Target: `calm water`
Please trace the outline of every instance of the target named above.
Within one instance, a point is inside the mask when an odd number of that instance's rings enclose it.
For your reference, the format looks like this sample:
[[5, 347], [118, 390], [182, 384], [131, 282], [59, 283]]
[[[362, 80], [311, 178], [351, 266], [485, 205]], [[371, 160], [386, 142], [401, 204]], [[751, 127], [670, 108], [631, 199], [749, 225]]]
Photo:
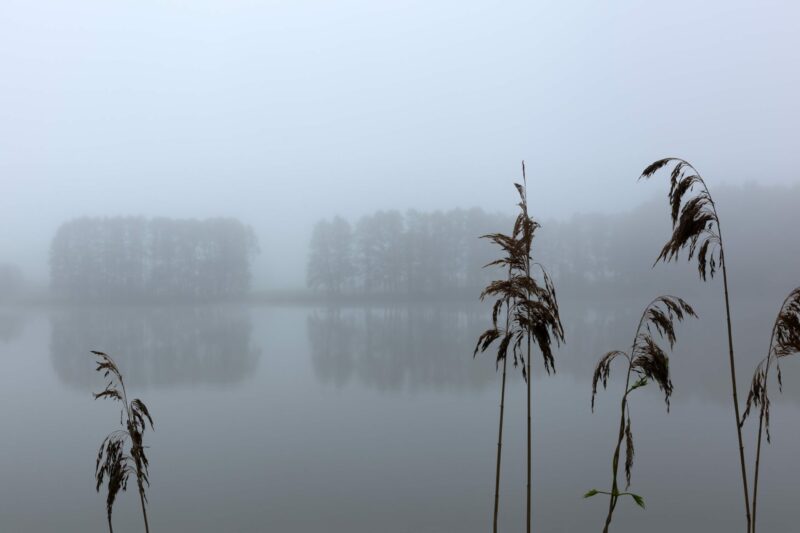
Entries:
[[[500, 377], [489, 354], [472, 360], [473, 342], [490, 320], [486, 308], [423, 305], [392, 307], [263, 307], [75, 308], [0, 310], [0, 425], [3, 434], [0, 450], [0, 530], [14, 532], [101, 532], [105, 526], [105, 496], [94, 491], [94, 460], [101, 439], [119, 423], [119, 409], [114, 403], [92, 400], [91, 393], [104, 387], [87, 350], [100, 349], [117, 356], [132, 395], [142, 397], [155, 417], [156, 432], [146, 434], [151, 462], [150, 516], [153, 531], [172, 532], [376, 532], [484, 532], [490, 530]], [[682, 326], [672, 362], [675, 393], [669, 415], [655, 386], [636, 393], [631, 402], [636, 454], [631, 490], [646, 497], [647, 511], [622, 500], [615, 518], [615, 531], [738, 531], [742, 529], [741, 490], [720, 303], [701, 294], [695, 304], [703, 320]], [[609, 349], [628, 349], [643, 301], [628, 302], [562, 302], [568, 344], [557, 353], [557, 376], [537, 375], [533, 385], [534, 527], [538, 532], [600, 531], [608, 500], [580, 498], [587, 489], [608, 489], [622, 382], [614, 381], [599, 395], [596, 413], [589, 412], [590, 380], [596, 358]], [[799, 466], [794, 458], [800, 433], [800, 368], [786, 361], [784, 395], [773, 395], [773, 444], [764, 451], [759, 514], [761, 531], [795, 532]], [[508, 391], [501, 499], [503, 530], [518, 531], [523, 527], [525, 486], [524, 390], [518, 370], [512, 372]], [[740, 389], [744, 397], [754, 365], [766, 350], [771, 323], [783, 295], [767, 295], [761, 300], [734, 301]], [[115, 532], [142, 531], [136, 493], [121, 494], [114, 512]], [[750, 424], [745, 446], [754, 449], [754, 425]]]

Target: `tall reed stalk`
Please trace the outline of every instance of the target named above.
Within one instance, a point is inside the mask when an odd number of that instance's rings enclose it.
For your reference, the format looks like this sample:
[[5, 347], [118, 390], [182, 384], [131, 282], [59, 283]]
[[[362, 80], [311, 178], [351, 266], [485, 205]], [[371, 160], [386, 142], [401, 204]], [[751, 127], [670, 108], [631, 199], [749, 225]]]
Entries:
[[[129, 402], [123, 378], [119, 368], [110, 356], [102, 352], [91, 351], [97, 358], [96, 371], [101, 372], [109, 381], [104, 390], [94, 394], [94, 399], [107, 398], [121, 402], [123, 406], [119, 422], [124, 423], [125, 429], [119, 429], [109, 434], [102, 442], [97, 457], [95, 475], [97, 492], [107, 478], [107, 517], [110, 533], [113, 533], [112, 516], [113, 505], [120, 490], [126, 491], [130, 474], [135, 476], [140, 499], [146, 533], [149, 533], [149, 524], [147, 515], [145, 485], [149, 486], [149, 464], [143, 443], [143, 435], [148, 421], [153, 430], [153, 421], [145, 404], [139, 398]], [[126, 446], [129, 442], [129, 448], [126, 454]]]
[[[494, 302], [492, 317], [492, 327], [481, 334], [476, 345], [473, 355], [474, 358], [479, 351], [484, 352], [496, 340], [500, 339], [497, 350], [497, 366], [502, 365], [501, 391], [499, 413], [499, 422], [496, 461], [496, 473], [493, 518], [493, 532], [497, 533], [498, 529], [500, 481], [501, 475], [501, 465], [505, 398], [507, 367], [507, 352], [515, 332], [510, 329], [510, 325], [512, 302], [507, 296], [503, 295]], [[514, 239], [501, 234], [495, 234], [490, 236], [483, 236], [490, 238], [507, 252], [505, 257], [490, 264], [507, 264], [509, 280], [512, 274], [512, 268], [509, 262], [511, 251], [507, 248], [515, 246]], [[505, 327], [501, 328], [498, 324], [498, 316], [505, 305]], [[481, 300], [485, 300], [486, 292], [481, 294]]]
[[[617, 350], [609, 352], [602, 356], [595, 369], [592, 384], [592, 396], [591, 403], [593, 412], [598, 382], [606, 389], [612, 362], [619, 356], [624, 357], [627, 363], [627, 371], [624, 392], [621, 400], [619, 430], [615, 449], [612, 460], [612, 482], [610, 491], [590, 490], [583, 496], [587, 498], [600, 494], [609, 495], [609, 506], [604, 526], [603, 533], [608, 533], [619, 496], [631, 496], [640, 507], [645, 508], [644, 498], [627, 490], [630, 486], [634, 454], [634, 449], [629, 402], [629, 395], [635, 390], [645, 386], [649, 380], [656, 382], [665, 395], [665, 402], [668, 410], [673, 389], [669, 369], [669, 360], [666, 353], [655, 340], [654, 335], [665, 338], [672, 349], [676, 340], [674, 325], [675, 321], [682, 321], [686, 316], [697, 317], [692, 308], [682, 299], [672, 296], [660, 296], [652, 301], [645, 307], [638, 324], [630, 351], [626, 352]], [[618, 476], [621, 447], [625, 439], [625, 475], [626, 479], [625, 492], [619, 490]], [[631, 384], [631, 377], [635, 375], [636, 380]]]
[[[474, 352], [484, 351], [496, 340], [501, 339], [498, 348], [498, 363], [503, 359], [503, 388], [501, 394], [501, 426], [498, 434], [502, 435], [502, 425], [505, 379], [505, 360], [509, 348], [511, 348], [515, 367], [521, 362], [523, 377], [526, 383], [527, 427], [527, 441], [526, 526], [529, 533], [531, 525], [531, 345], [537, 344], [542, 353], [545, 368], [548, 373], [555, 371], [552, 345], [553, 339], [558, 345], [564, 341], [564, 333], [560, 318], [554, 284], [542, 265], [532, 261], [531, 255], [534, 236], [539, 224], [529, 217], [527, 203], [527, 182], [524, 161], [522, 165], [523, 184], [515, 183], [520, 199], [518, 205], [520, 210], [511, 235], [497, 233], [484, 236], [499, 246], [505, 253], [504, 257], [486, 265], [507, 267], [508, 275], [506, 279], [491, 282], [480, 295], [482, 299], [488, 296], [497, 298], [493, 307], [493, 327], [482, 334]], [[497, 464], [494, 523], [495, 532], [497, 527], [497, 506], [499, 487], [500, 443], [499, 439]], [[506, 310], [506, 329], [499, 329], [497, 319], [504, 305]], [[540, 280], [532, 274], [534, 266], [541, 274]], [[522, 346], [523, 340], [525, 344], [524, 352]]]
[[767, 442], [771, 443], [770, 428], [770, 400], [768, 396], [768, 379], [771, 368], [775, 369], [779, 391], [782, 391], [782, 377], [780, 365], [780, 359], [800, 352], [800, 287], [793, 290], [784, 300], [773, 325], [767, 356], [759, 362], [754, 373], [743, 416], [742, 425], [754, 406], [759, 409], [759, 421], [756, 450], [752, 506], [752, 533], [756, 531], [757, 508], [762, 440], [762, 435], [766, 432]]
[[[672, 164], [669, 197], [673, 229], [672, 236], [663, 247], [655, 262], [677, 260], [681, 249], [688, 249], [688, 260], [692, 260], [696, 252], [699, 276], [705, 281], [708, 276], [713, 278], [718, 266], [722, 270], [732, 394], [739, 450], [739, 455], [746, 516], [747, 533], [751, 531], [752, 522], [750, 509], [749, 494], [742, 433], [742, 420], [739, 407], [730, 308], [728, 278], [721, 227], [715, 204], [704, 180], [693, 166], [685, 160], [677, 158], [664, 158], [653, 163], [644, 170], [639, 179], [648, 179], [661, 169]], [[696, 186], [697, 192], [691, 193]]]

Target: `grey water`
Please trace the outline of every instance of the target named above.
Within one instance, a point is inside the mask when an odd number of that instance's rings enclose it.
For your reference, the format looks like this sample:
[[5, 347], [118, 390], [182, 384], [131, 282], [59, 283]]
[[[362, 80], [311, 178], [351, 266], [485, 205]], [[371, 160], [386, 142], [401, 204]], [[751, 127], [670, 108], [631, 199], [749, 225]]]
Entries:
[[[119, 405], [91, 398], [105, 383], [94, 371], [89, 350], [104, 350], [117, 358], [131, 396], [143, 398], [153, 415], [156, 431], [144, 434], [151, 463], [150, 516], [152, 531], [187, 532], [333, 531], [350, 532], [485, 532], [491, 527], [500, 378], [490, 352], [473, 358], [474, 341], [491, 320], [488, 306], [444, 303], [371, 306], [235, 305], [139, 307], [63, 306], [0, 309], [0, 429], [0, 523], [4, 532], [85, 532], [105, 529], [105, 496], [95, 492], [93, 475], [97, 450], [103, 437], [119, 425]], [[668, 414], [660, 391], [652, 384], [632, 395], [631, 414], [636, 451], [631, 490], [645, 497], [647, 510], [622, 500], [615, 515], [614, 531], [737, 531], [744, 521], [721, 300], [700, 292], [692, 302], [702, 318], [680, 325], [671, 363], [675, 391]], [[635, 298], [604, 301], [564, 300], [561, 305], [568, 342], [556, 352], [556, 375], [544, 375], [537, 355], [533, 389], [533, 529], [542, 532], [600, 531], [608, 502], [601, 496], [583, 500], [587, 489], [609, 490], [622, 382], [613, 375], [607, 391], [599, 391], [595, 413], [590, 411], [591, 377], [596, 359], [611, 349], [628, 349], [644, 301]], [[784, 363], [784, 393], [773, 391], [772, 442], [763, 452], [758, 518], [763, 531], [790, 531], [797, 518], [795, 480], [800, 470], [794, 458], [800, 431], [800, 373], [791, 360]], [[525, 428], [524, 385], [518, 368], [509, 367], [501, 494], [501, 528], [509, 532], [523, 528], [525, 511]], [[766, 296], [735, 301], [734, 325], [740, 400], [744, 401], [754, 366], [765, 353], [779, 300]], [[142, 531], [138, 498], [132, 489], [120, 495], [114, 509], [115, 532]], [[756, 421], [749, 421], [745, 433], [748, 462], [752, 467]]]

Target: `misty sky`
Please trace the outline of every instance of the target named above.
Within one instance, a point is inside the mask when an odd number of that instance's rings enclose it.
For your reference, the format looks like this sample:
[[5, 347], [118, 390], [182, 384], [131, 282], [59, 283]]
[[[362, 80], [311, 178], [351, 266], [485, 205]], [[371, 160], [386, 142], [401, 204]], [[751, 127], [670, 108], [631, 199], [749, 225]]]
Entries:
[[667, 191], [665, 183], [636, 186], [635, 177], [646, 164], [665, 155], [678, 155], [693, 161], [710, 182], [792, 183], [798, 180], [800, 4], [789, 2], [564, 2], [302, 1], [270, 2], [204, 1], [84, 2], [3, 0], [0, 4], [0, 261], [22, 264], [33, 278], [46, 280], [47, 246], [57, 226], [68, 218], [85, 215], [237, 216], [257, 230], [263, 251], [257, 265], [258, 286], [302, 286], [307, 238], [315, 219], [339, 213], [352, 218], [380, 208], [425, 209], [478, 206], [491, 211], [512, 209], [520, 159], [527, 159], [533, 184], [532, 204], [536, 217], [565, 217], [577, 211], [611, 211]]

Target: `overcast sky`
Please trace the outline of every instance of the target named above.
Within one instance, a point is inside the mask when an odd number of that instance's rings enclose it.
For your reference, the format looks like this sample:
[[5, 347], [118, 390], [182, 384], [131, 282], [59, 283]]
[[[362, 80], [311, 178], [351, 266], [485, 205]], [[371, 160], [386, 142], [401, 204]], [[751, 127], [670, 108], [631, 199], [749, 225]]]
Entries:
[[379, 208], [425, 209], [479, 206], [489, 211], [513, 209], [520, 159], [528, 160], [535, 216], [564, 218], [577, 211], [613, 211], [666, 191], [664, 183], [635, 184], [639, 171], [653, 159], [675, 154], [693, 161], [711, 184], [726, 182], [792, 183], [798, 180], [797, 164], [800, 109], [800, 4], [793, 2], [605, 2], [331, 1], [242, 2], [222, 0], [107, 2], [3, 0], [0, 4], [0, 261], [21, 263], [36, 278], [46, 279], [47, 246], [56, 227], [67, 218], [84, 215], [237, 216], [257, 230], [264, 251], [258, 263], [260, 285], [302, 285], [307, 237], [314, 220], [339, 213], [352, 218]]

